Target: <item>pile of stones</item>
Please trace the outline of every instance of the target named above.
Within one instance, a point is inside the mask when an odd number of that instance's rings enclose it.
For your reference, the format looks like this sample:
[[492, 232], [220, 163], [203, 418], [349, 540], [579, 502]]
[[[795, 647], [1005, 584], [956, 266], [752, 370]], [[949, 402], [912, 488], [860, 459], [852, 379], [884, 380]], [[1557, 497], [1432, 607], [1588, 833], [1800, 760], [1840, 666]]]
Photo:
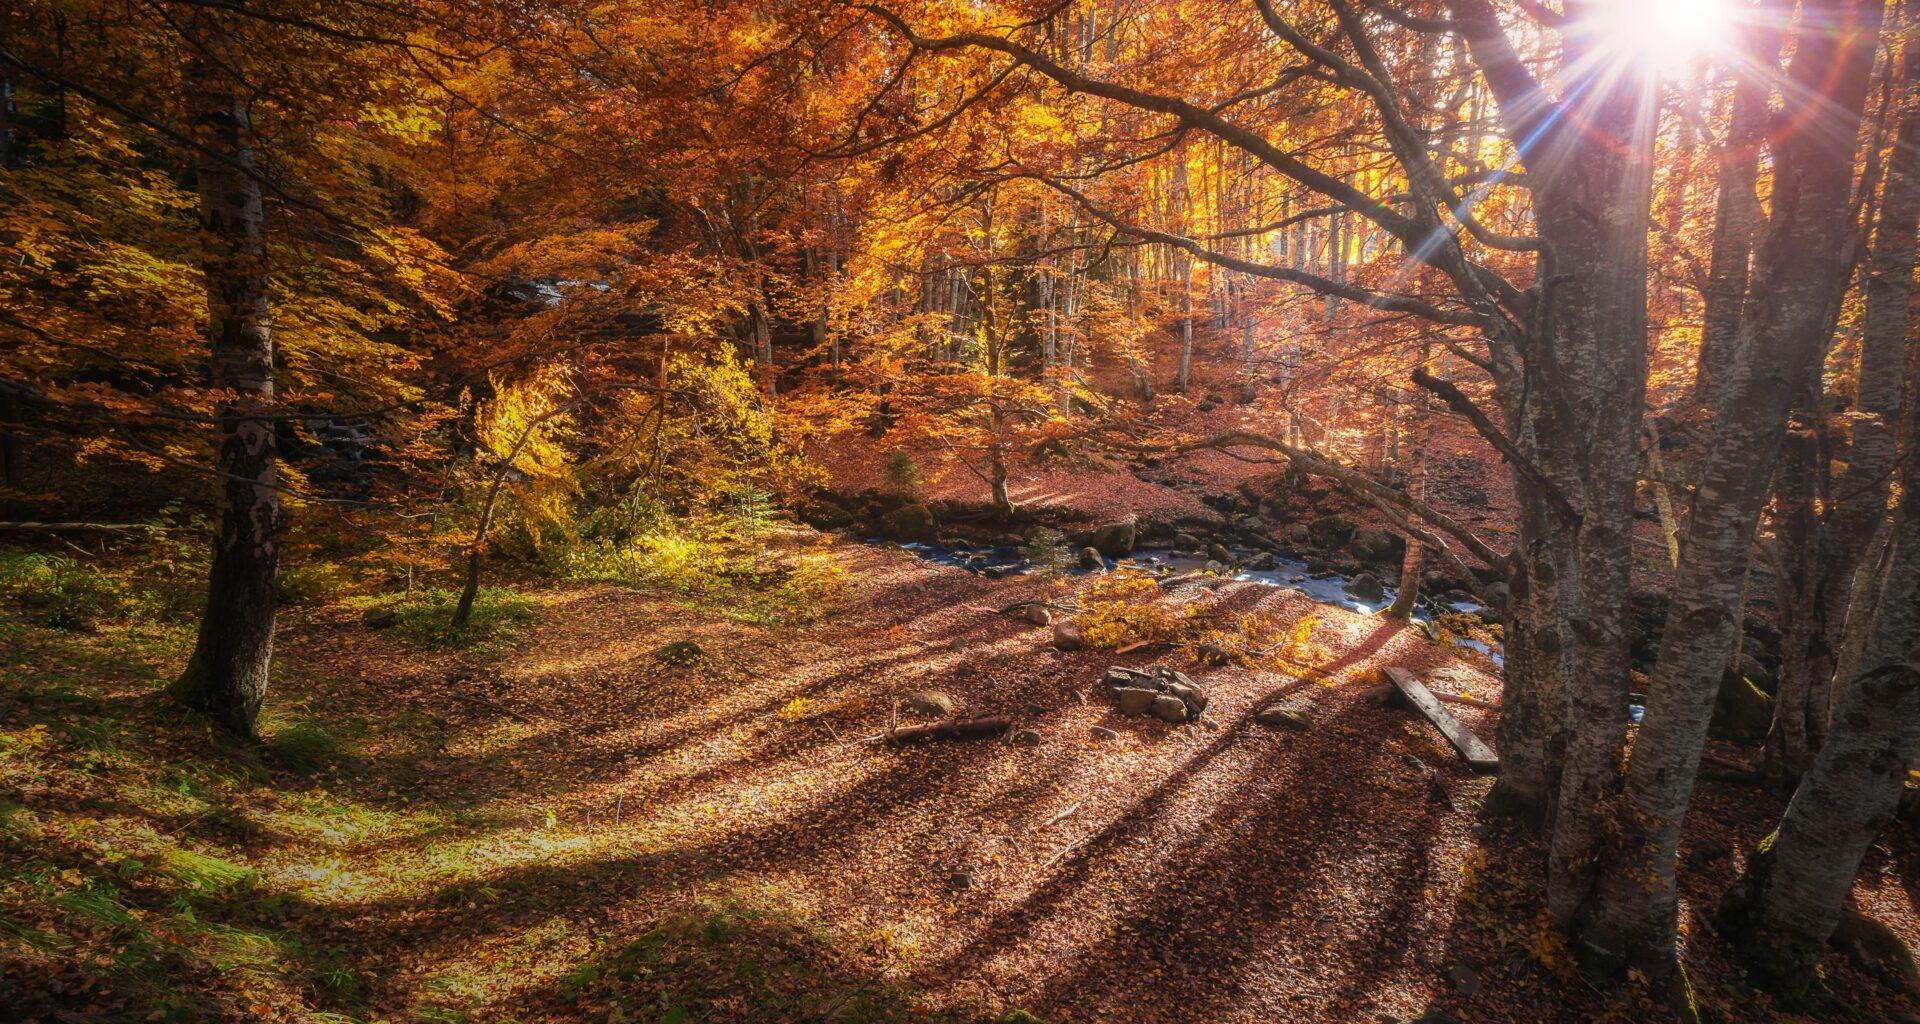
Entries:
[[1132, 717], [1149, 714], [1169, 723], [1178, 724], [1198, 719], [1207, 705], [1207, 698], [1203, 690], [1185, 674], [1156, 663], [1144, 671], [1117, 666], [1107, 669], [1104, 681], [1109, 697], [1115, 701], [1121, 714]]

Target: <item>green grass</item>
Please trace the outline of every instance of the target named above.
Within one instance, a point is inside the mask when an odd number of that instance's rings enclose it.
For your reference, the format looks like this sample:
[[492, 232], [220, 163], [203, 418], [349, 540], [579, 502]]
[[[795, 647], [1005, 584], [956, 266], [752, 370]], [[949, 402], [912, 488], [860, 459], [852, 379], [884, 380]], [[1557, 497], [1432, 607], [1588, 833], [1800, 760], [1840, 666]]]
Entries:
[[409, 642], [437, 650], [468, 650], [485, 654], [503, 653], [525, 636], [538, 621], [536, 601], [509, 588], [481, 587], [466, 625], [456, 629], [451, 622], [459, 597], [458, 591], [443, 589], [417, 590], [405, 593], [383, 595], [351, 602], [358, 607], [391, 610], [397, 618], [390, 632]]

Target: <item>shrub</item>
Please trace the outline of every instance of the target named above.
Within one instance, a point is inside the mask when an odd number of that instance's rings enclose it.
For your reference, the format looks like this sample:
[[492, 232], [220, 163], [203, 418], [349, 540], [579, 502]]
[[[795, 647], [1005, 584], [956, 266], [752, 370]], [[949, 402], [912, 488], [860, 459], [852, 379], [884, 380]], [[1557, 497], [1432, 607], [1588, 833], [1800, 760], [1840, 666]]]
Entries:
[[1060, 531], [1041, 526], [1030, 534], [1018, 550], [1024, 561], [1044, 574], [1051, 575], [1059, 572], [1073, 561], [1073, 552], [1065, 537]]
[[910, 493], [922, 483], [922, 475], [912, 457], [906, 450], [894, 449], [887, 454], [883, 465], [885, 477], [889, 485], [899, 492]]
[[11, 595], [28, 618], [50, 627], [73, 630], [89, 629], [99, 620], [127, 618], [156, 611], [160, 603], [153, 594], [121, 578], [66, 556], [13, 551], [0, 553], [0, 590]]
[[293, 604], [316, 602], [341, 597], [353, 588], [353, 578], [346, 568], [334, 562], [319, 561], [283, 568], [278, 576], [277, 591], [281, 602]]
[[439, 649], [474, 648], [486, 651], [503, 649], [526, 633], [538, 620], [533, 599], [506, 588], [482, 587], [478, 592], [469, 621], [459, 629], [452, 628], [451, 619], [459, 597], [458, 591], [435, 589], [380, 596], [364, 602], [365, 606], [391, 609], [396, 615], [391, 633], [411, 642]]

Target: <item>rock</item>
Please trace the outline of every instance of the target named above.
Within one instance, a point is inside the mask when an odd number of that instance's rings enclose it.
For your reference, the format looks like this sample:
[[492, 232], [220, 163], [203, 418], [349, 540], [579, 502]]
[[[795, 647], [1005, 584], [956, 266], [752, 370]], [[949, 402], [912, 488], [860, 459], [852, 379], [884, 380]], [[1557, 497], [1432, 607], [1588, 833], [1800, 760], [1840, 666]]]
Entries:
[[1078, 651], [1084, 647], [1084, 638], [1080, 627], [1071, 621], [1061, 620], [1053, 624], [1053, 646], [1060, 651]]
[[1094, 738], [1109, 741], [1114, 741], [1119, 739], [1120, 735], [1117, 731], [1101, 726], [1094, 726], [1090, 728], [1090, 733]]
[[1208, 701], [1206, 695], [1202, 689], [1190, 683], [1172, 683], [1168, 687], [1166, 692], [1180, 699], [1187, 704], [1193, 717], [1197, 717], [1204, 711]]
[[393, 610], [382, 608], [373, 608], [367, 610], [362, 617], [363, 625], [370, 629], [381, 630], [394, 626], [397, 622], [397, 615]]
[[1014, 745], [1028, 747], [1036, 747], [1042, 744], [1043, 737], [1039, 731], [1030, 728], [1016, 731], [1011, 738]]
[[[1129, 717], [1141, 715], [1150, 710], [1161, 696], [1157, 690], [1134, 687], [1124, 687], [1114, 691], [1120, 713]], [[1184, 713], [1184, 704], [1181, 705]]]
[[684, 666], [692, 663], [705, 656], [703, 648], [696, 642], [689, 640], [682, 640], [666, 644], [654, 651], [654, 657], [662, 663], [675, 666]]
[[1364, 562], [1390, 562], [1399, 560], [1405, 553], [1405, 541], [1397, 534], [1378, 529], [1366, 529], [1356, 531], [1349, 546], [1352, 553]]
[[1307, 545], [1311, 540], [1311, 532], [1308, 527], [1302, 524], [1295, 523], [1289, 526], [1286, 531], [1286, 538], [1288, 542], [1296, 547]]
[[1464, 964], [1456, 963], [1446, 968], [1446, 976], [1449, 984], [1462, 995], [1472, 995], [1480, 989], [1481, 983], [1479, 976], [1475, 970]]
[[1213, 559], [1209, 559], [1203, 567], [1205, 572], [1215, 574], [1221, 574], [1228, 571], [1228, 566], [1217, 560]]
[[843, 528], [853, 524], [855, 517], [849, 510], [824, 498], [803, 503], [798, 510], [799, 517], [808, 524], [823, 530], [830, 530]]
[[1187, 703], [1175, 695], [1155, 695], [1150, 705], [1150, 709], [1154, 716], [1169, 723], [1178, 724], [1187, 721], [1190, 715]]
[[1217, 543], [1212, 543], [1207, 549], [1208, 558], [1224, 565], [1231, 565], [1235, 559], [1224, 545]]
[[1361, 602], [1369, 604], [1379, 604], [1384, 598], [1384, 587], [1380, 580], [1371, 573], [1362, 573], [1348, 582], [1345, 586], [1346, 592]]
[[1028, 606], [1025, 615], [1028, 622], [1035, 626], [1045, 627], [1052, 624], [1053, 618], [1051, 610], [1043, 604], [1033, 604]]
[[1333, 515], [1314, 520], [1307, 528], [1311, 543], [1318, 547], [1330, 550], [1344, 547], [1352, 540], [1355, 530], [1355, 524], [1345, 516]]
[[944, 717], [951, 714], [954, 705], [952, 699], [945, 692], [929, 690], [910, 693], [906, 698], [909, 709], [921, 715], [932, 717]]
[[1262, 724], [1286, 728], [1296, 731], [1305, 731], [1313, 725], [1313, 719], [1307, 714], [1278, 705], [1274, 705], [1261, 709], [1255, 716], [1255, 720]]
[[1256, 571], [1273, 571], [1277, 569], [1277, 561], [1275, 555], [1271, 552], [1263, 552], [1251, 558], [1246, 564], [1246, 568]]
[[1916, 966], [1912, 955], [1899, 935], [1883, 923], [1859, 911], [1850, 909], [1843, 912], [1841, 920], [1829, 942], [1830, 946], [1844, 955], [1865, 973], [1875, 978], [1892, 990], [1914, 998], [1920, 998], [1920, 970]]
[[1202, 542], [1194, 535], [1184, 532], [1179, 532], [1172, 537], [1172, 544], [1177, 550], [1198, 551], [1203, 547]]
[[903, 506], [888, 513], [881, 520], [882, 531], [887, 538], [902, 542], [937, 543], [937, 523], [930, 509], [924, 504], [917, 503]]
[[972, 873], [964, 869], [955, 869], [948, 876], [948, 885], [955, 889], [966, 889], [971, 887], [973, 883]]
[[1079, 553], [1079, 565], [1083, 570], [1100, 571], [1106, 569], [1105, 561], [1098, 548], [1089, 546], [1081, 549]]
[[1764, 741], [1773, 719], [1773, 698], [1761, 691], [1737, 672], [1729, 670], [1724, 673], [1711, 720], [1711, 728], [1715, 735], [1738, 743], [1755, 744]]
[[1110, 690], [1128, 687], [1147, 689], [1156, 689], [1151, 674], [1134, 669], [1117, 666], [1107, 668], [1103, 681]]
[[1372, 705], [1384, 707], [1393, 706], [1400, 700], [1399, 690], [1391, 684], [1383, 684], [1365, 689], [1360, 695], [1361, 699]]
[[1113, 557], [1123, 557], [1131, 554], [1136, 544], [1138, 529], [1137, 520], [1130, 518], [1119, 522], [1098, 527], [1093, 533], [1090, 545], [1101, 554]]

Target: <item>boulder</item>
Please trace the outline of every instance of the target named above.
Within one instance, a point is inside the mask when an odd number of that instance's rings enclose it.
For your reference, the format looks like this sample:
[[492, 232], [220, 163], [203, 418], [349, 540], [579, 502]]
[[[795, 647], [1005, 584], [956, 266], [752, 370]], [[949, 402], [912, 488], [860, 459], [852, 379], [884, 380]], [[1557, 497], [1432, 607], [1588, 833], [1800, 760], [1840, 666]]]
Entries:
[[1081, 569], [1094, 571], [1100, 571], [1105, 569], [1105, 561], [1098, 548], [1091, 546], [1080, 549], [1078, 562]]
[[1118, 702], [1119, 713], [1128, 716], [1137, 716], [1147, 712], [1161, 696], [1157, 690], [1134, 687], [1125, 687], [1112, 691]]
[[1397, 534], [1379, 529], [1365, 529], [1356, 531], [1350, 544], [1350, 551], [1364, 562], [1387, 562], [1398, 561], [1405, 553], [1405, 540]]
[[1187, 704], [1193, 717], [1198, 717], [1207, 705], [1207, 698], [1203, 690], [1197, 686], [1189, 683], [1172, 683], [1167, 686], [1166, 692], [1178, 698]]
[[1084, 647], [1084, 638], [1080, 627], [1075, 623], [1064, 619], [1053, 623], [1053, 644], [1056, 649], [1063, 651], [1078, 651]]
[[1203, 546], [1199, 538], [1190, 533], [1178, 532], [1172, 537], [1172, 543], [1175, 549], [1186, 551], [1199, 551]]
[[1154, 683], [1150, 674], [1133, 669], [1117, 666], [1107, 668], [1103, 683], [1110, 691], [1130, 687], [1153, 689]]
[[1118, 522], [1100, 526], [1093, 532], [1090, 546], [1101, 554], [1113, 557], [1123, 557], [1131, 554], [1136, 544], [1138, 532], [1137, 520], [1130, 518]]
[[1262, 724], [1290, 729], [1294, 731], [1305, 731], [1313, 725], [1312, 718], [1305, 713], [1277, 705], [1261, 709], [1255, 716], [1255, 720]]
[[1354, 536], [1355, 528], [1353, 521], [1344, 516], [1334, 515], [1314, 520], [1307, 528], [1311, 543], [1318, 547], [1330, 550], [1343, 547], [1349, 543]]
[[1277, 569], [1277, 561], [1275, 555], [1271, 552], [1263, 552], [1252, 557], [1246, 564], [1247, 568], [1256, 571], [1272, 571]]
[[1865, 973], [1875, 978], [1890, 989], [1912, 998], [1920, 998], [1920, 972], [1904, 940], [1885, 924], [1857, 910], [1844, 910], [1841, 920], [1829, 942], [1830, 947], [1840, 952]]
[[1228, 571], [1228, 566], [1220, 561], [1213, 559], [1209, 559], [1203, 567], [1207, 573], [1218, 574], [1222, 574]]
[[1756, 744], [1764, 741], [1773, 717], [1773, 698], [1764, 693], [1736, 671], [1724, 671], [1711, 720], [1711, 728], [1716, 736], [1739, 743]]
[[1296, 523], [1288, 526], [1286, 532], [1286, 538], [1288, 542], [1296, 547], [1305, 546], [1311, 542], [1311, 532], [1308, 527], [1303, 524]]
[[1189, 708], [1186, 702], [1175, 696], [1168, 694], [1155, 696], [1150, 705], [1150, 710], [1154, 716], [1164, 721], [1174, 724], [1184, 723], [1190, 716]]
[[394, 626], [397, 622], [397, 615], [392, 609], [382, 608], [373, 608], [367, 610], [362, 617], [363, 625], [370, 629], [381, 630]]
[[951, 714], [954, 705], [952, 700], [945, 692], [931, 690], [909, 693], [905, 699], [910, 710], [921, 715], [931, 717], [944, 717]]
[[1016, 731], [1011, 738], [1013, 745], [1028, 747], [1038, 747], [1043, 741], [1042, 734], [1037, 730], [1029, 728]]
[[882, 519], [881, 524], [884, 535], [889, 539], [901, 542], [937, 543], [937, 524], [932, 512], [925, 504], [917, 503], [903, 506], [888, 513]]
[[1210, 559], [1225, 565], [1231, 565], [1235, 559], [1224, 545], [1217, 543], [1213, 543], [1207, 547], [1207, 554]]
[[825, 499], [817, 499], [803, 503], [798, 510], [799, 517], [805, 522], [821, 530], [830, 530], [843, 528], [852, 524], [855, 519], [853, 513], [836, 503]]
[[1035, 626], [1044, 627], [1052, 624], [1053, 618], [1051, 610], [1043, 604], [1032, 604], [1027, 607], [1025, 615], [1028, 622]]
[[1345, 587], [1346, 591], [1357, 600], [1369, 604], [1376, 604], [1384, 600], [1384, 585], [1373, 573], [1362, 573], [1348, 581]]

